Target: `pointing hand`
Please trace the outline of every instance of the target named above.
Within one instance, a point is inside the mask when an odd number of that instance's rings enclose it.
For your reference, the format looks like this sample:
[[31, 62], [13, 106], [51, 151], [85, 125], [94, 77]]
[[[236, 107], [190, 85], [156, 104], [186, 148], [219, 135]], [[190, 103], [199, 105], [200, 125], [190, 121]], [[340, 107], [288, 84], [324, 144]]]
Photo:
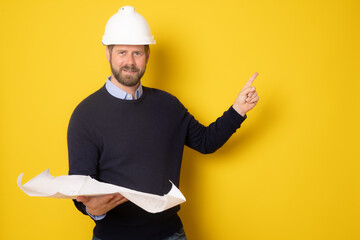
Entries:
[[257, 103], [259, 100], [255, 87], [251, 86], [258, 74], [259, 73], [255, 72], [244, 86], [241, 91], [238, 95], [233, 106], [233, 107], [240, 115], [244, 117], [247, 112], [254, 108]]

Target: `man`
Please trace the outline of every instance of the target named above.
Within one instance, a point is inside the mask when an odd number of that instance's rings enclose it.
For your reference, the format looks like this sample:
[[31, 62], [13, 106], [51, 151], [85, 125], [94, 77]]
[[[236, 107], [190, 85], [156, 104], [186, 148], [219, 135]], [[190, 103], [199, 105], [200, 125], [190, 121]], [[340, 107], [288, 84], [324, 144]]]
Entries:
[[[127, 6], [122, 8], [108, 21], [102, 43], [106, 46], [106, 55], [111, 67], [111, 73], [104, 86], [81, 102], [74, 111], [69, 124], [68, 133], [69, 163], [69, 174], [89, 175], [101, 181], [153, 194], [163, 195], [169, 191], [171, 186], [169, 179], [178, 187], [183, 150], [186, 145], [202, 153], [212, 153], [222, 146], [239, 127], [246, 117], [246, 113], [256, 105], [259, 99], [255, 90], [251, 85], [257, 75], [255, 72], [239, 94], [234, 103], [224, 114], [208, 127], [201, 125], [175, 97], [163, 91], [142, 86], [140, 80], [144, 73], [150, 54], [149, 44], [155, 44], [146, 20], [131, 7]], [[99, 197], [80, 196], [74, 201], [77, 208], [83, 213], [93, 218], [96, 224], [93, 239], [155, 240], [170, 239], [186, 239], [178, 213], [179, 205], [163, 212], [154, 214], [146, 212], [129, 201], [119, 194], [111, 194]]]

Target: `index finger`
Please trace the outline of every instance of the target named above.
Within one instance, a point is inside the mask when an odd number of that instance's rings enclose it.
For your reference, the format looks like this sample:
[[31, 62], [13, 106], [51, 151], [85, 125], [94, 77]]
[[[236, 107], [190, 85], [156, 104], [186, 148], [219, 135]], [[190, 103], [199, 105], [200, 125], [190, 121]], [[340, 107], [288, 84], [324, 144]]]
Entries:
[[244, 86], [243, 89], [247, 88], [251, 86], [255, 79], [258, 75], [258, 72], [255, 72], [250, 78]]

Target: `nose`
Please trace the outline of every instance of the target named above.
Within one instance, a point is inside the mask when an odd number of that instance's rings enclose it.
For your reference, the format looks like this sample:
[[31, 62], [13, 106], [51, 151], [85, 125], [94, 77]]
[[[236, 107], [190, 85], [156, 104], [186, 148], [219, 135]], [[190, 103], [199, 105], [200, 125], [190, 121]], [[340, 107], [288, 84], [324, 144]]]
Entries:
[[128, 54], [126, 60], [126, 64], [129, 65], [135, 66], [135, 60], [133, 55], [132, 54]]

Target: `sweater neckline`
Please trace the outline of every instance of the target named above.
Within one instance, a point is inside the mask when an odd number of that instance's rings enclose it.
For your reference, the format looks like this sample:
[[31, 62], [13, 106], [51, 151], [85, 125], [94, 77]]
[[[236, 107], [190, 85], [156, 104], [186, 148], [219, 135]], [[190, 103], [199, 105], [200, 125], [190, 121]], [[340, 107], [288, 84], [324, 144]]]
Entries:
[[105, 83], [101, 89], [106, 95], [107, 97], [111, 98], [111, 99], [122, 103], [129, 104], [135, 104], [140, 102], [146, 97], [148, 88], [144, 86], [142, 86], [143, 90], [143, 93], [138, 99], [128, 100], [118, 98], [110, 94], [107, 90], [105, 85]]

